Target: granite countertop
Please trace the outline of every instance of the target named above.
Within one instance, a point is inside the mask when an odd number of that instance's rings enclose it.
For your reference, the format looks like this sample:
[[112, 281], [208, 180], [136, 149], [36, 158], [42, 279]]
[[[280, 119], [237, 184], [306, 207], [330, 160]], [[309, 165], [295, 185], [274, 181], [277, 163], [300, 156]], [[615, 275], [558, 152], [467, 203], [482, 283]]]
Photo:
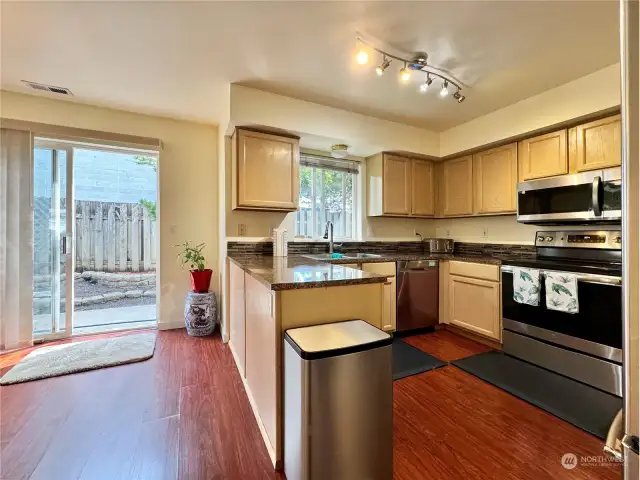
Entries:
[[388, 280], [385, 276], [366, 272], [356, 269], [321, 261], [310, 259], [300, 255], [284, 257], [260, 256], [229, 256], [228, 258], [248, 273], [272, 290], [284, 290], [365, 284], [382, 283]]
[[357, 259], [347, 258], [315, 260], [306, 255], [292, 255], [285, 257], [278, 257], [255, 255], [236, 255], [227, 257], [252, 276], [273, 290], [283, 290], [377, 283], [386, 282], [386, 276], [366, 272], [341, 265], [345, 264], [393, 262], [423, 260], [453, 260], [497, 265], [515, 258], [507, 255], [494, 256], [461, 254], [425, 254], [379, 253], [380, 257], [370, 257]]

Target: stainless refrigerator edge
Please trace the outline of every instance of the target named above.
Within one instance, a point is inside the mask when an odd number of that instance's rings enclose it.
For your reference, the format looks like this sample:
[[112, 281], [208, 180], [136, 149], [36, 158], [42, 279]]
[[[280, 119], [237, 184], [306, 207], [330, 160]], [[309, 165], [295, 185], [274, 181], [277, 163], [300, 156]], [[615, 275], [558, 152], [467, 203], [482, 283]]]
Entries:
[[639, 4], [637, 0], [620, 0], [621, 85], [623, 193], [623, 288], [624, 330], [624, 431], [615, 436], [621, 441], [624, 460], [624, 479], [639, 479], [640, 473], [638, 451], [638, 437], [640, 433], [639, 392], [640, 385], [639, 336], [640, 292], [640, 199], [639, 96], [640, 85], [639, 64], [639, 27], [640, 23]]

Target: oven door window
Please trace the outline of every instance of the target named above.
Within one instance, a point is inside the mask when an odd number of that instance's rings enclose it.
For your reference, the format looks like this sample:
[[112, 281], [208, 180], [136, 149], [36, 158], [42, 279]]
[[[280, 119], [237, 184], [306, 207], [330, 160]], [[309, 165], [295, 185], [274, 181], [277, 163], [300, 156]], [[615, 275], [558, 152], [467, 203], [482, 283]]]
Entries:
[[592, 184], [584, 184], [536, 190], [531, 190], [518, 193], [518, 215], [533, 215], [578, 212], [586, 212], [592, 209]]
[[542, 328], [553, 332], [557, 332], [619, 349], [622, 349], [622, 331], [623, 327], [622, 312], [622, 291], [620, 286], [581, 282], [578, 283], [578, 295], [579, 313], [573, 314], [545, 309], [545, 297], [544, 282], [541, 282], [541, 290], [540, 305], [536, 307], [516, 303], [513, 299], [513, 275], [509, 272], [502, 272], [502, 295], [503, 317], [508, 319]]

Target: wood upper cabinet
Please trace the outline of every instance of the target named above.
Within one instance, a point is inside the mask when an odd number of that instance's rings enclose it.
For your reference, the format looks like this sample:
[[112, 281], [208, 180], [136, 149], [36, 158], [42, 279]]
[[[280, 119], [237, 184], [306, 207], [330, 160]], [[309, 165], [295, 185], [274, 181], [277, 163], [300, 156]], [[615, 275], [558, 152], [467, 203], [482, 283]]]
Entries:
[[400, 215], [409, 215], [411, 212], [410, 195], [411, 183], [410, 179], [411, 175], [411, 159], [388, 154], [383, 154], [383, 178], [382, 182], [383, 202], [383, 214]]
[[446, 161], [441, 166], [441, 174], [439, 178], [440, 183], [438, 187], [439, 191], [440, 213], [444, 216], [460, 216], [471, 215], [473, 212], [473, 168], [472, 155]]
[[232, 196], [234, 209], [245, 209], [291, 211], [297, 210], [299, 197], [299, 139], [295, 138], [241, 129], [237, 129], [232, 139]]
[[368, 216], [432, 217], [434, 213], [434, 175], [432, 162], [428, 160], [415, 159], [387, 153], [380, 153], [367, 159], [366, 175], [368, 211]]
[[434, 170], [432, 162], [418, 159], [411, 159], [411, 216], [433, 216], [435, 212], [434, 203]]
[[230, 335], [229, 344], [234, 355], [240, 375], [245, 378], [245, 347], [246, 343], [245, 334], [246, 329], [245, 308], [245, 272], [233, 262], [229, 262], [229, 305]]
[[622, 143], [621, 134], [621, 115], [613, 116], [580, 125], [569, 130], [570, 147], [569, 152], [569, 162], [572, 171], [579, 172], [621, 166], [621, 147]]
[[478, 214], [501, 213], [516, 212], [516, 189], [518, 181], [517, 172], [517, 144], [513, 143], [474, 154], [473, 159], [474, 193], [473, 206], [473, 212]]
[[519, 180], [523, 181], [540, 178], [566, 174], [568, 173], [567, 130], [563, 129], [558, 131], [520, 141], [518, 147], [518, 162]]
[[448, 317], [448, 323], [481, 335], [497, 340], [501, 340], [500, 305], [500, 283], [496, 282], [454, 275], [450, 274], [448, 278], [448, 304], [446, 310]]

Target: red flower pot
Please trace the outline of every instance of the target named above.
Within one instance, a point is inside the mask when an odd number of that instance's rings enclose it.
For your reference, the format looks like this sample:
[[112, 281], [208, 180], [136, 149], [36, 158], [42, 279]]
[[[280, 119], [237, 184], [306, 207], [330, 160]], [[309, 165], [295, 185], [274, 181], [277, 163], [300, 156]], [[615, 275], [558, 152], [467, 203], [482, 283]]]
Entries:
[[190, 270], [191, 275], [192, 287], [193, 292], [198, 293], [207, 293], [209, 290], [212, 274], [212, 269], [206, 269], [202, 271], [196, 270]]

